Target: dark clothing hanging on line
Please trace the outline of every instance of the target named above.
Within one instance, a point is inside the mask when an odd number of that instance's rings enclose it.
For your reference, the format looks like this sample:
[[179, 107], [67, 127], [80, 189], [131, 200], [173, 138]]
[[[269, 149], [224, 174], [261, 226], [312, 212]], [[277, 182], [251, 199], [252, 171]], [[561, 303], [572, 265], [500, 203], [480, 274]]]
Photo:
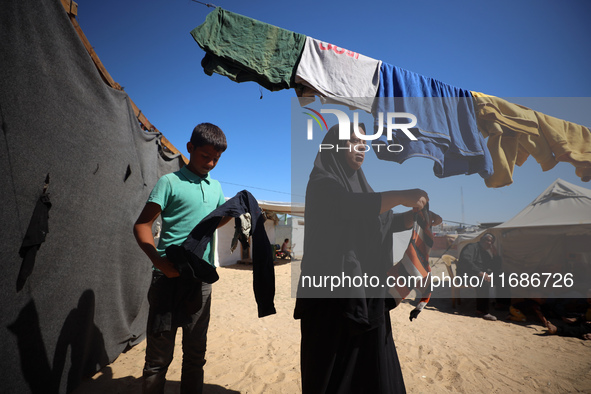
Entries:
[[201, 63], [207, 76], [215, 73], [226, 76], [236, 82], [254, 81], [271, 91], [275, 91], [295, 87], [295, 71], [306, 40], [306, 36], [243, 16], [218, 7], [206, 17], [205, 22], [191, 31], [191, 35], [206, 54]]

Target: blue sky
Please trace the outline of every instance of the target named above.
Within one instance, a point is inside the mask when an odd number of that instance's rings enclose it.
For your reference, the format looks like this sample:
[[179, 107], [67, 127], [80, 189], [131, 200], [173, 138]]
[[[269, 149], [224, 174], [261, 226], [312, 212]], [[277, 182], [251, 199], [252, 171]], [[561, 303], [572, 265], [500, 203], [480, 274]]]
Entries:
[[[230, 11], [325, 41], [465, 89], [478, 91], [508, 99], [554, 116], [591, 127], [591, 78], [588, 70], [591, 63], [591, 3], [587, 0], [504, 0], [484, 2], [470, 0], [354, 1], [248, 1], [222, 0], [213, 3]], [[245, 188], [262, 200], [291, 201], [291, 102], [295, 95], [293, 90], [270, 92], [252, 82], [239, 84], [219, 75], [207, 76], [200, 65], [204, 53], [190, 35], [190, 31], [204, 21], [211, 8], [189, 0], [146, 1], [78, 0], [78, 22], [106, 68], [148, 118], [182, 152], [194, 126], [201, 122], [215, 123], [225, 131], [230, 145], [211, 175], [220, 181], [227, 197]], [[433, 175], [431, 160], [415, 158], [401, 164], [380, 162], [368, 153], [366, 175], [376, 191], [419, 187], [429, 192], [432, 208], [446, 220], [469, 223], [505, 221], [516, 214], [557, 178], [588, 188], [591, 184], [579, 181], [571, 164], [562, 163], [544, 173], [533, 158], [515, 169], [513, 185], [491, 190], [477, 174], [439, 179]], [[548, 97], [561, 99], [531, 101], [530, 97]]]

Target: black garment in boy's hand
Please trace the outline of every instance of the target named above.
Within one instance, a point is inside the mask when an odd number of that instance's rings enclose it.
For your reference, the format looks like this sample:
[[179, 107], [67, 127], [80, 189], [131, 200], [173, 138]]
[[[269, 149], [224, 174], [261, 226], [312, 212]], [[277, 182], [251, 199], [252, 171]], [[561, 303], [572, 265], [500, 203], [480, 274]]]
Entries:
[[187, 276], [187, 275], [196, 280], [211, 284], [217, 281], [219, 277], [215, 268], [211, 265], [202, 259], [194, 258], [189, 262], [190, 257], [182, 246], [176, 245], [170, 245], [165, 250], [167, 258], [171, 261], [179, 272], [181, 276]]

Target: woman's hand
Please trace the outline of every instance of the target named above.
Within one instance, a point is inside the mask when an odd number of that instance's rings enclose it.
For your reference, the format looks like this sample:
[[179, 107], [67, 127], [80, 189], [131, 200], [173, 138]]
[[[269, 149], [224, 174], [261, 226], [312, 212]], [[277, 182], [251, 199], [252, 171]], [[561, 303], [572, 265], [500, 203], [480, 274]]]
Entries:
[[426, 192], [420, 189], [408, 189], [410, 190], [389, 191], [381, 193], [381, 198], [382, 200], [380, 213], [386, 212], [396, 206], [401, 205], [411, 208], [423, 209], [429, 200], [428, 195]]
[[406, 190], [399, 191], [401, 200], [401, 205], [412, 208], [418, 208], [419, 210], [423, 209], [429, 200], [428, 193], [420, 189], [410, 189]]
[[435, 212], [429, 211], [429, 217], [431, 220], [431, 226], [436, 226], [442, 223], [442, 218], [437, 214]]
[[[404, 223], [405, 229], [409, 229], [412, 228], [414, 221], [414, 210], [412, 210], [404, 213]], [[431, 227], [442, 223], [442, 218], [437, 214], [431, 211], [429, 211], [429, 218], [431, 222]]]

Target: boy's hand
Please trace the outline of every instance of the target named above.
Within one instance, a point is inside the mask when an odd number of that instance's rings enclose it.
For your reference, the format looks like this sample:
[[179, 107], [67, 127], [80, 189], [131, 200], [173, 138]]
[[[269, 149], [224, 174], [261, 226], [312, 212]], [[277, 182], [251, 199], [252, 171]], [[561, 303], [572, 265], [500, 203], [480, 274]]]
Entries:
[[176, 269], [174, 265], [168, 258], [164, 257], [159, 257], [158, 261], [153, 261], [154, 266], [160, 270], [166, 277], [171, 278], [179, 277], [180, 275], [179, 271]]

